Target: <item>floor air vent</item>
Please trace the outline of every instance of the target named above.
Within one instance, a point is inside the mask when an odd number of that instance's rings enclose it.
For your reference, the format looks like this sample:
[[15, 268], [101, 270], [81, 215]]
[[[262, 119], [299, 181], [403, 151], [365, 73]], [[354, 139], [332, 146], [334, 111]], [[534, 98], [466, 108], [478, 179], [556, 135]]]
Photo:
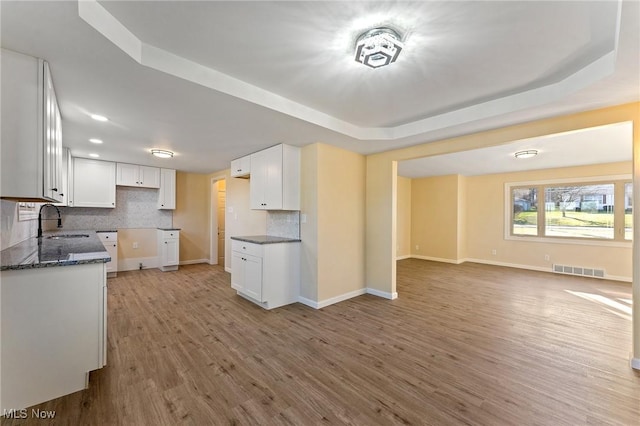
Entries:
[[605, 271], [602, 269], [589, 268], [554, 264], [553, 267], [553, 272], [557, 273], [566, 274], [598, 278], [605, 278]]

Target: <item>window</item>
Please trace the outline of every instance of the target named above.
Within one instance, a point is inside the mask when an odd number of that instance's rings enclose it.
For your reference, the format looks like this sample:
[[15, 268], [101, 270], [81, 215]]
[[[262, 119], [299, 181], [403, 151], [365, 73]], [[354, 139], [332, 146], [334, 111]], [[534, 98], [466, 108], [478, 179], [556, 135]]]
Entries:
[[514, 188], [512, 191], [512, 204], [513, 208], [512, 223], [512, 233], [515, 235], [538, 235], [537, 199], [537, 188], [532, 187], [530, 188]]
[[583, 239], [606, 241], [630, 241], [632, 237], [632, 184], [628, 176], [616, 176], [604, 181], [589, 182], [571, 181], [563, 181], [526, 184], [506, 184], [508, 205], [509, 229], [506, 233], [505, 238], [519, 237], [538, 239]]
[[624, 188], [625, 196], [625, 202], [624, 206], [625, 218], [625, 240], [632, 240], [633, 238], [632, 234], [633, 234], [632, 228], [633, 226], [633, 188], [632, 183], [625, 183], [625, 190]]
[[580, 238], [614, 239], [614, 184], [597, 185], [555, 186], [545, 187], [545, 236]]

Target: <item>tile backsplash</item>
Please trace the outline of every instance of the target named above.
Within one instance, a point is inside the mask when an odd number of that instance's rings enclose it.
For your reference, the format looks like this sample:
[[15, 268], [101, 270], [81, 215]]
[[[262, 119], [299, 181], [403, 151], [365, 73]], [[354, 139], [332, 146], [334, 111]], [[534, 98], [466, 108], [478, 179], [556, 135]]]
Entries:
[[[61, 209], [63, 220], [63, 227], [70, 230], [85, 229], [112, 229], [172, 227], [173, 215], [171, 210], [157, 210], [157, 203], [159, 192], [154, 189], [129, 187], [118, 187], [116, 193], [116, 208], [104, 208], [65, 207]], [[52, 211], [48, 210], [48, 217], [52, 217]]]
[[266, 226], [267, 235], [291, 238], [300, 238], [300, 211], [268, 211], [267, 214], [267, 228]]
[[19, 221], [18, 218], [18, 211], [16, 202], [5, 200], [1, 200], [0, 206], [1, 210], [1, 214], [0, 249], [3, 250], [31, 237], [35, 237], [37, 233], [37, 220]]

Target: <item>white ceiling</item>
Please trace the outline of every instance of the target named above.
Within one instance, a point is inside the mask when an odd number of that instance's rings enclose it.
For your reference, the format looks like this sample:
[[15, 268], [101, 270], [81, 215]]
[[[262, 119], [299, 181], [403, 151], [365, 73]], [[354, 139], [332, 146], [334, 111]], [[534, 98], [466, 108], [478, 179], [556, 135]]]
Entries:
[[[552, 116], [640, 100], [640, 4], [634, 1], [578, 2], [317, 2], [162, 2], [158, 1], [88, 2], [1, 2], [1, 46], [49, 60], [62, 113], [64, 142], [79, 157], [95, 151], [104, 159], [170, 167], [181, 170], [206, 173], [227, 168], [231, 159], [280, 142], [301, 146], [320, 141], [365, 154], [412, 145]], [[374, 71], [354, 62], [351, 52], [355, 38], [371, 25], [391, 24], [404, 34], [405, 48], [396, 64]], [[172, 160], [155, 160], [147, 153], [152, 146], [177, 152]], [[105, 124], [89, 120], [87, 113], [101, 113], [112, 120]], [[91, 136], [105, 140], [99, 147], [88, 143]]]
[[[615, 124], [515, 141], [509, 144], [474, 150], [404, 161], [398, 164], [398, 175], [406, 177], [415, 178], [456, 174], [471, 176], [496, 173], [517, 172], [522, 171], [628, 161], [632, 161], [632, 122]], [[524, 150], [537, 150], [539, 155], [531, 158], [515, 158], [515, 153]]]

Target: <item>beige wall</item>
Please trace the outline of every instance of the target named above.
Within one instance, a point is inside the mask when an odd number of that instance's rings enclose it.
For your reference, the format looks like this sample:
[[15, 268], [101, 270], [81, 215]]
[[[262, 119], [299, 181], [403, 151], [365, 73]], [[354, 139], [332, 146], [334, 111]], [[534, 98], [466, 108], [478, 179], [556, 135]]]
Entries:
[[[396, 238], [396, 170], [398, 161], [505, 144], [517, 140], [627, 121], [633, 121], [634, 166], [634, 199], [640, 199], [640, 131], [640, 102], [633, 103], [541, 120], [410, 147], [367, 156], [367, 220], [366, 231], [367, 251], [366, 274], [368, 286], [384, 292], [395, 292], [396, 282], [395, 242]], [[634, 260], [633, 273], [634, 319], [633, 317], [634, 356], [640, 364], [640, 259]], [[635, 226], [634, 231], [634, 241], [640, 241], [640, 226]], [[640, 223], [640, 212], [637, 208], [634, 212], [634, 223]], [[467, 192], [471, 192], [471, 187], [467, 186]]]
[[[119, 262], [128, 259], [153, 257], [157, 256], [157, 229], [154, 228], [150, 229], [118, 229], [118, 258]], [[134, 241], [138, 246], [137, 250], [133, 248]]]
[[[578, 266], [605, 268], [607, 274], [615, 278], [630, 280], [632, 273], [632, 253], [631, 246], [625, 247], [609, 247], [541, 242], [505, 240], [504, 236], [505, 222], [505, 183], [533, 181], [549, 179], [583, 178], [612, 175], [632, 174], [632, 162], [610, 164], [499, 174], [486, 175], [467, 178], [468, 189], [467, 240], [468, 258], [486, 261], [527, 266], [550, 270], [553, 263]], [[551, 256], [549, 261], [544, 260], [545, 255]], [[491, 254], [495, 248], [496, 255]]]
[[365, 221], [365, 159], [362, 155], [324, 144], [315, 144], [302, 148], [302, 212], [306, 217], [306, 223], [301, 223], [302, 255], [302, 277], [301, 296], [311, 301], [320, 303], [365, 288], [364, 271], [365, 249], [364, 233]]
[[412, 180], [409, 178], [398, 176], [397, 185], [397, 243], [396, 256], [399, 258], [408, 257], [411, 253], [411, 226], [412, 204]]
[[210, 180], [209, 175], [180, 172], [176, 173], [176, 208], [173, 214], [173, 226], [181, 229], [180, 236], [180, 262], [208, 261], [209, 257], [210, 226], [209, 221], [210, 195]]
[[458, 230], [459, 224], [458, 217], [459, 175], [448, 175], [416, 179], [412, 180], [411, 192], [412, 196], [411, 207], [411, 246], [413, 254], [438, 260], [457, 260], [458, 254]]

